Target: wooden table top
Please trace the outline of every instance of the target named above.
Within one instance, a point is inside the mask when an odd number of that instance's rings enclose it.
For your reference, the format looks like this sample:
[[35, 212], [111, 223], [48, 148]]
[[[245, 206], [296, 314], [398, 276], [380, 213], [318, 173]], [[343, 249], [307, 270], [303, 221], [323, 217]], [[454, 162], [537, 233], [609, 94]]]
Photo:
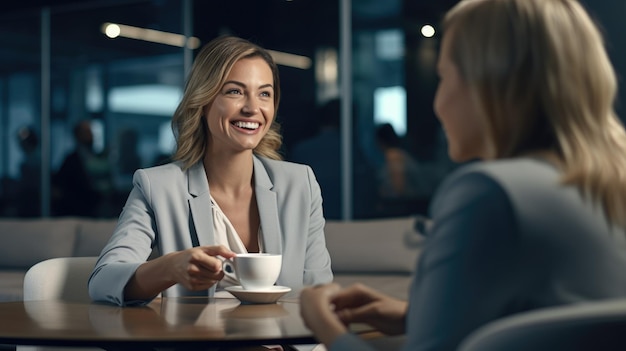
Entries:
[[274, 304], [243, 304], [237, 299], [225, 298], [187, 297], [155, 299], [150, 305], [139, 307], [119, 307], [105, 304], [51, 300], [10, 302], [0, 303], [0, 344], [90, 346], [106, 348], [169, 347], [175, 346], [189, 348], [215, 346], [242, 346], [272, 344], [312, 344], [316, 342], [311, 333], [304, 325], [300, 315], [298, 302], [294, 300], [280, 301]]

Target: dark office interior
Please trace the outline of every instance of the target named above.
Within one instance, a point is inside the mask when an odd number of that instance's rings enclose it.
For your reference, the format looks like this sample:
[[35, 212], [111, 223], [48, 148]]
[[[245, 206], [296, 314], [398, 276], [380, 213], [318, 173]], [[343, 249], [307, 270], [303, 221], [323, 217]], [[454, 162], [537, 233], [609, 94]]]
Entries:
[[[283, 133], [283, 154], [286, 159], [311, 164], [320, 177], [336, 177], [321, 187], [330, 219], [391, 217], [426, 212], [429, 201], [440, 180], [456, 166], [447, 158], [445, 138], [431, 107], [437, 81], [434, 70], [439, 38], [439, 19], [457, 1], [391, 0], [320, 1], [308, 0], [256, 0], [229, 2], [194, 0], [175, 0], [79, 1], [65, 0], [4, 2], [0, 6], [0, 134], [0, 217], [44, 217], [71, 214], [60, 210], [56, 176], [66, 155], [74, 148], [73, 128], [80, 121], [90, 121], [96, 151], [100, 153], [110, 178], [100, 189], [106, 201], [87, 215], [98, 217], [117, 217], [130, 188], [133, 171], [141, 167], [149, 167], [167, 159], [174, 143], [168, 123], [184, 85], [185, 73], [198, 49], [125, 37], [109, 38], [102, 31], [104, 24], [113, 23], [195, 38], [202, 45], [220, 34], [233, 34], [252, 40], [273, 51], [292, 55], [279, 63], [283, 93], [278, 117]], [[384, 160], [375, 138], [375, 129], [383, 123], [392, 123], [404, 147], [420, 166], [423, 192], [411, 198], [389, 198], [379, 192], [380, 181], [378, 172]], [[626, 5], [624, 1], [608, 0], [599, 2], [584, 2], [603, 28], [611, 56], [621, 80], [625, 71], [622, 20]], [[341, 124], [336, 152], [304, 156], [294, 154], [297, 145], [317, 135], [321, 129], [321, 114], [334, 113], [339, 113]], [[35, 135], [34, 152], [24, 151], [22, 141], [29, 132]], [[28, 175], [22, 165], [34, 162], [36, 173]], [[617, 109], [623, 115], [624, 92], [621, 88]], [[426, 24], [435, 30], [431, 37], [422, 32]], [[338, 102], [334, 111], [327, 107], [332, 100]], [[288, 62], [293, 58], [304, 62], [303, 66]], [[345, 182], [341, 176], [347, 172], [349, 181]]]

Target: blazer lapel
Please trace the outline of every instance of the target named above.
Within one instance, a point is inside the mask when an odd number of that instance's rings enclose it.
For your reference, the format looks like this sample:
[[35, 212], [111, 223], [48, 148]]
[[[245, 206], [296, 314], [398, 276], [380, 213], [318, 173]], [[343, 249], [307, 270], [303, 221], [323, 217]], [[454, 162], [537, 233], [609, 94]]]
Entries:
[[215, 239], [213, 231], [213, 220], [209, 188], [207, 179], [203, 164], [203, 162], [198, 162], [187, 170], [189, 193], [191, 196], [189, 203], [191, 214], [190, 219], [190, 229], [195, 230], [195, 234], [196, 238], [192, 238], [192, 241], [197, 238], [197, 245], [215, 245]]
[[254, 170], [255, 190], [263, 235], [262, 238], [264, 251], [270, 253], [282, 254], [282, 235], [279, 222], [277, 201], [276, 194], [273, 190], [273, 184], [261, 160], [255, 156], [254, 159]]

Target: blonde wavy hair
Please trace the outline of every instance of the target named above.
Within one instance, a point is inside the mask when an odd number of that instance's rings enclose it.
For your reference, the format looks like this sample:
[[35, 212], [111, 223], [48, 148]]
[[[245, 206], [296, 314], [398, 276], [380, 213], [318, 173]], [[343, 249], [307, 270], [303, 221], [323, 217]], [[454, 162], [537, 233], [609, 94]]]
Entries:
[[444, 19], [444, 26], [449, 35], [452, 59], [471, 91], [487, 128], [488, 158], [502, 158], [519, 156], [529, 152], [551, 150], [559, 156], [563, 183], [574, 185], [585, 195], [602, 204], [607, 218], [613, 223], [626, 228], [626, 133], [614, 109], [617, 87], [617, 78], [606, 51], [601, 33], [581, 4], [574, 0], [463, 0], [448, 12]]
[[218, 94], [235, 63], [244, 58], [259, 57], [266, 61], [272, 72], [273, 78], [275, 115], [270, 129], [253, 151], [257, 155], [273, 159], [283, 159], [279, 151], [282, 144], [282, 137], [280, 133], [280, 124], [276, 121], [276, 117], [280, 100], [280, 84], [278, 68], [270, 54], [263, 48], [247, 40], [232, 36], [221, 36], [206, 44], [197, 55], [192, 66], [182, 99], [175, 112], [171, 122], [176, 140], [176, 150], [172, 159], [182, 162], [183, 168], [187, 169], [202, 159], [208, 146], [208, 129], [204, 115], [204, 108], [212, 103]]

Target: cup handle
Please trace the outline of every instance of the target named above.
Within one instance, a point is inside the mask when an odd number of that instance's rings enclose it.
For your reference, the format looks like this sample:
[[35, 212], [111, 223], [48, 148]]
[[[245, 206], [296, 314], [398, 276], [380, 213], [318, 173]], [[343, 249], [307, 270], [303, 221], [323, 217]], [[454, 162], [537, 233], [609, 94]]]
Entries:
[[235, 270], [234, 263], [232, 260], [228, 259], [224, 259], [222, 262], [222, 269], [225, 275], [233, 279], [238, 282], [239, 282], [239, 280], [236, 275]]

